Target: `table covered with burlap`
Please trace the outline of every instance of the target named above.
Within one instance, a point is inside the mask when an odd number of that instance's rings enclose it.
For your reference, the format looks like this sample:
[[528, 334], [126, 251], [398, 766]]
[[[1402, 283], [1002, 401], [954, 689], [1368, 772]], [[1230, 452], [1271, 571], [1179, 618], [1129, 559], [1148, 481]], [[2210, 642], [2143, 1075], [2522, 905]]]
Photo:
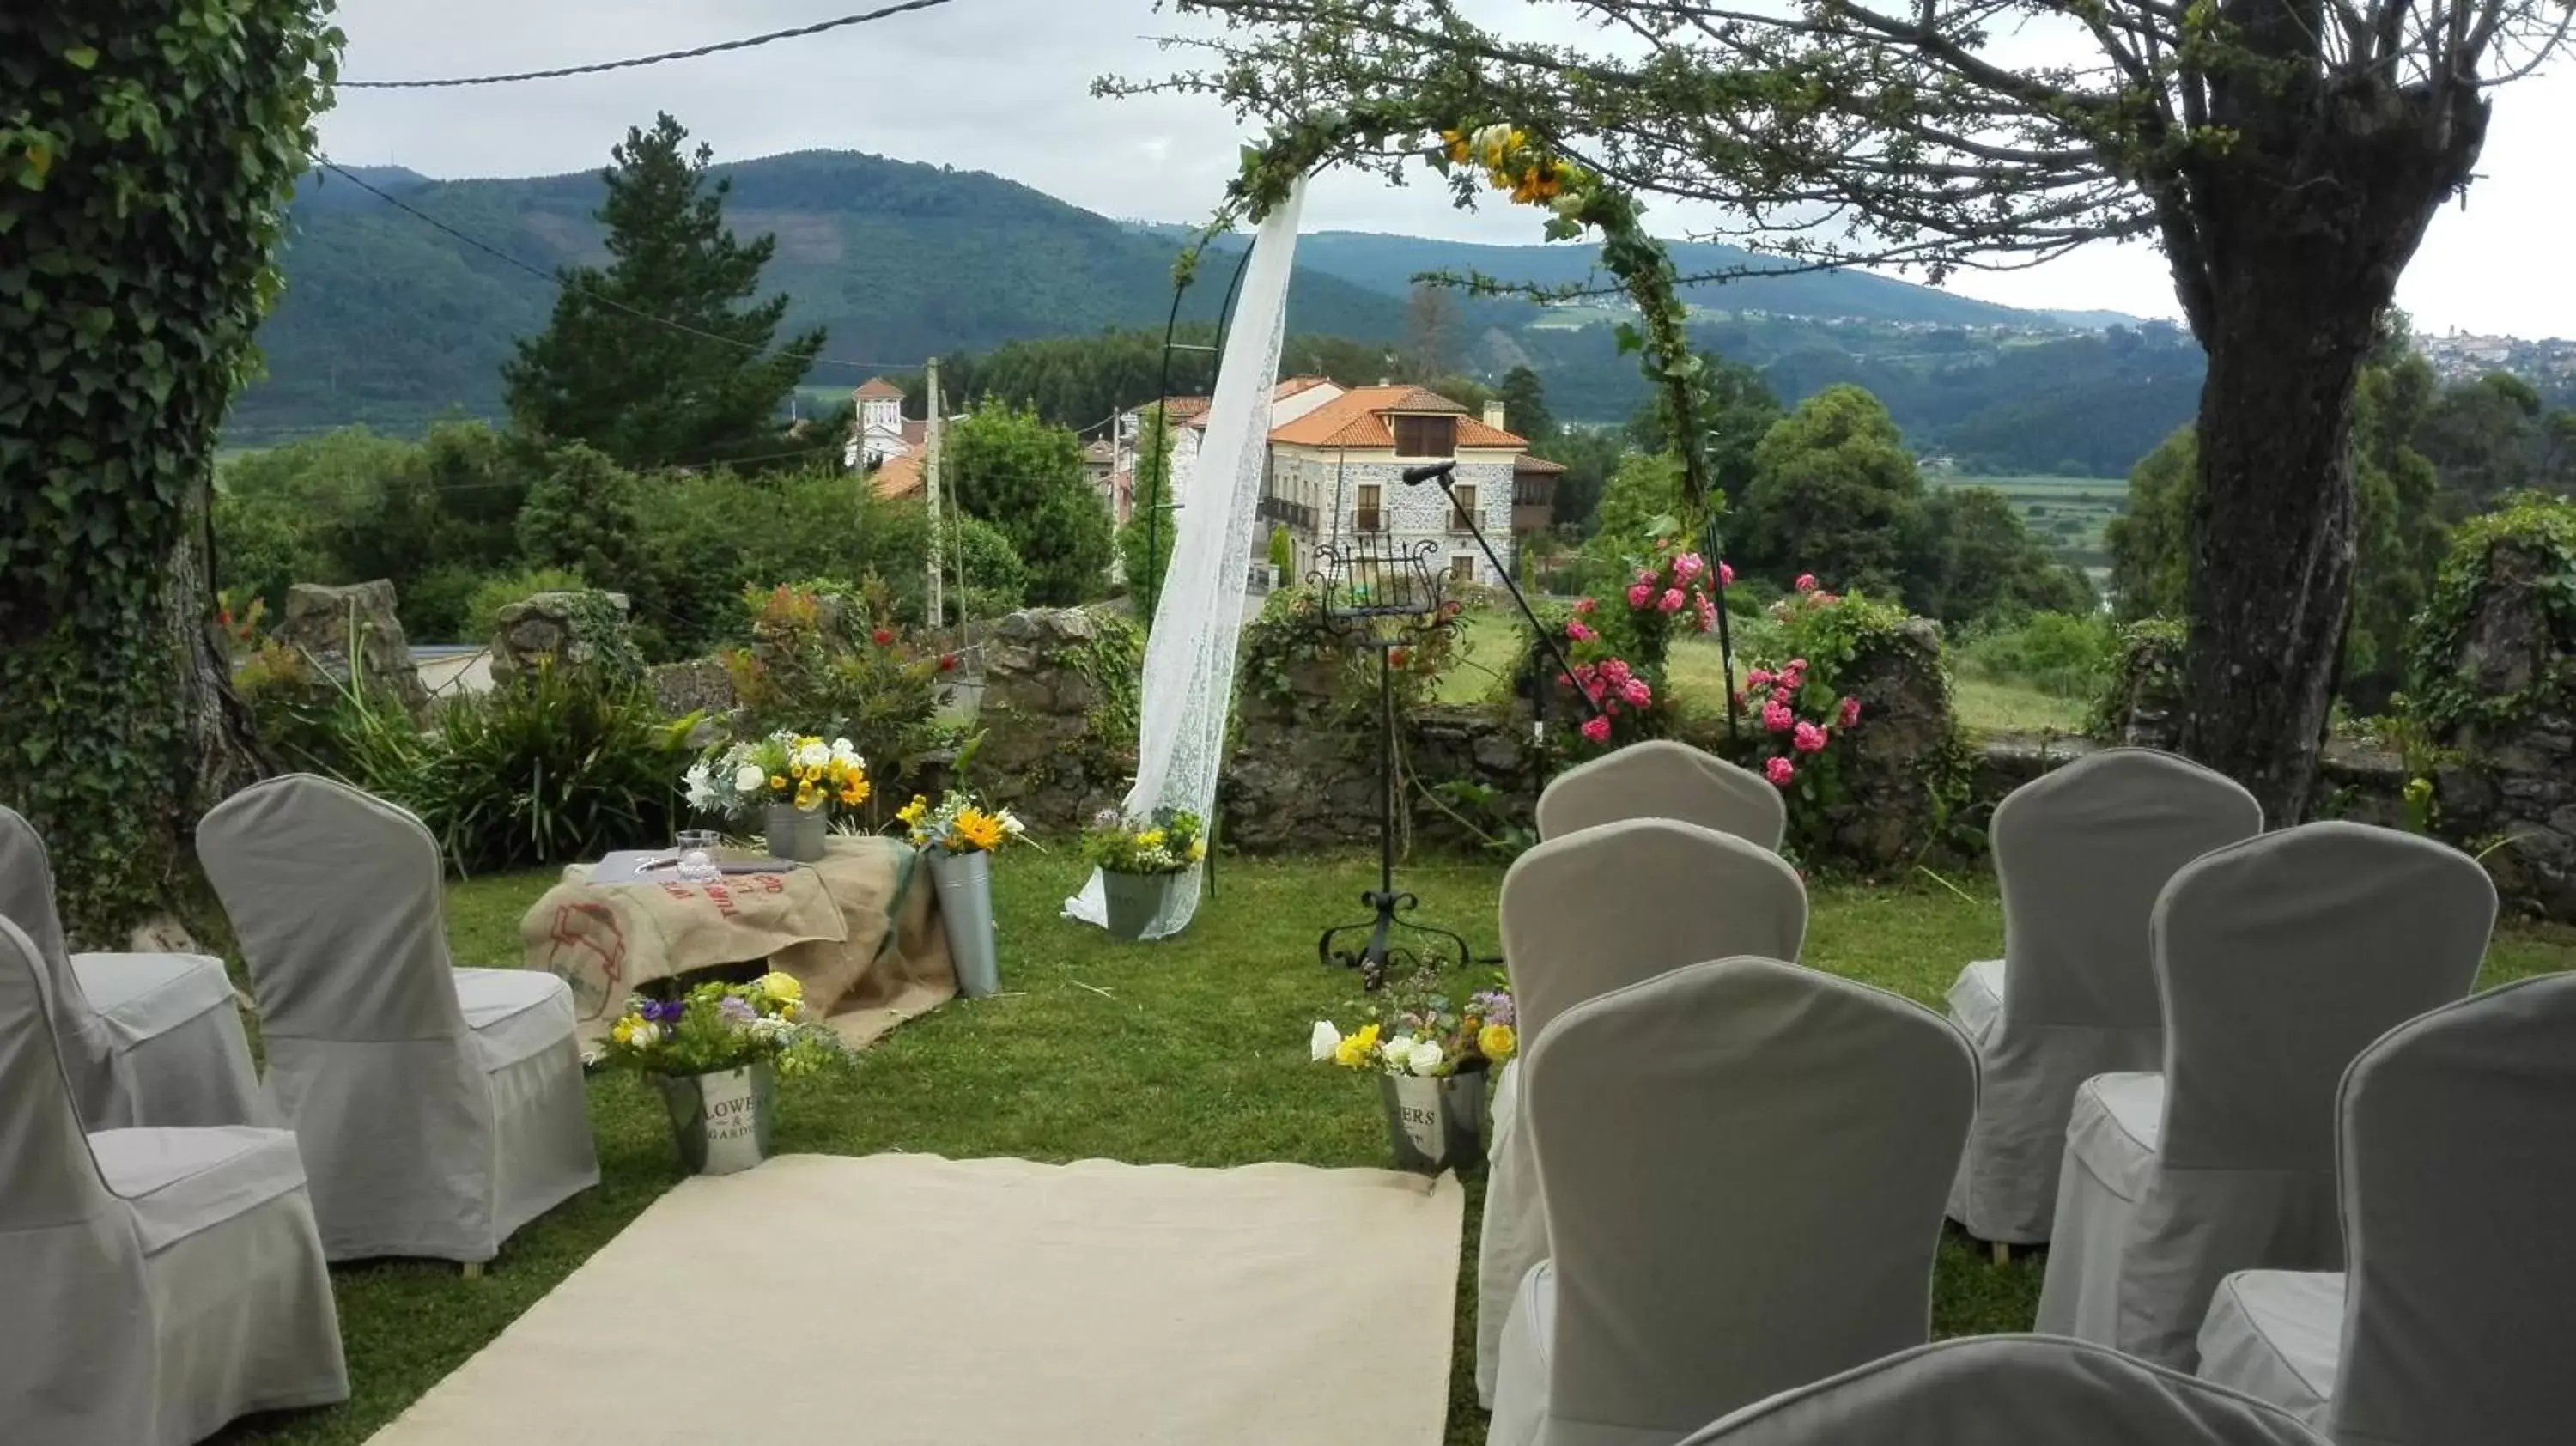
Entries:
[[665, 872], [634, 880], [630, 859], [571, 867], [521, 920], [526, 965], [563, 977], [571, 989], [584, 1045], [602, 1041], [632, 992], [642, 984], [720, 965], [761, 961], [800, 980], [806, 1000], [849, 1042], [857, 1046], [955, 996], [955, 976], [929, 878], [914, 848], [890, 838], [834, 836], [822, 861], [777, 872], [730, 873], [706, 884], [687, 882]]

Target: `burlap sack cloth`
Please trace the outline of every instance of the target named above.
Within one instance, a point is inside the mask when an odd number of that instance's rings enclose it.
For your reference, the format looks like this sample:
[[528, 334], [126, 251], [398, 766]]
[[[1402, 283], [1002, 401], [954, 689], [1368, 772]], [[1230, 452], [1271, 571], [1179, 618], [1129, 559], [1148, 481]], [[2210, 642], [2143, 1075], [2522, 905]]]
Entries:
[[598, 883], [592, 865], [573, 865], [521, 920], [526, 965], [565, 978], [573, 993], [580, 1037], [588, 1045], [604, 1039], [635, 987], [710, 966], [763, 960], [800, 980], [807, 1000], [852, 1045], [863, 1045], [905, 1019], [924, 1013], [955, 996], [955, 974], [927, 872], [910, 846], [889, 838], [833, 836], [823, 861], [782, 873], [730, 875], [703, 885], [666, 877], [653, 882]]

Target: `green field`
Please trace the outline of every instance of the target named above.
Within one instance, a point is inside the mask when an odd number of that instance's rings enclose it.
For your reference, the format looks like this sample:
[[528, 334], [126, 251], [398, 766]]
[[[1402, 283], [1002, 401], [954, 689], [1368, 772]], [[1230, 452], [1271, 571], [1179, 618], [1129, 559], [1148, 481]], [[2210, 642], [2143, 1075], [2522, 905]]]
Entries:
[[2128, 488], [2125, 479], [2050, 475], [1989, 476], [1950, 474], [1926, 477], [1929, 487], [1987, 487], [2003, 493], [2029, 528], [2047, 542], [2060, 560], [2088, 570], [2099, 570], [2109, 563], [2102, 530], [2111, 519], [2126, 514]]

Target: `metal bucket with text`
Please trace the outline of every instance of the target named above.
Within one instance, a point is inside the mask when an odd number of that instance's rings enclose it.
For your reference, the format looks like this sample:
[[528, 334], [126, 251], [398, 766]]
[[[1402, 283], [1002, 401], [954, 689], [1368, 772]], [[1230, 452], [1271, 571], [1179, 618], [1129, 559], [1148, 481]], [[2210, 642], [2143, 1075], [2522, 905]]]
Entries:
[[692, 1173], [708, 1175], [728, 1174], [751, 1168], [768, 1158], [775, 1108], [775, 1077], [772, 1065], [766, 1061], [731, 1070], [694, 1076], [653, 1076], [669, 1111], [681, 1160]]
[[990, 891], [990, 852], [977, 850], [955, 854], [935, 846], [924, 853], [935, 888], [960, 993], [969, 998], [988, 997], [999, 992], [997, 949]]
[[1475, 1168], [1484, 1158], [1487, 1074], [1481, 1070], [1440, 1077], [1381, 1074], [1380, 1080], [1391, 1144], [1398, 1168], [1424, 1173]]

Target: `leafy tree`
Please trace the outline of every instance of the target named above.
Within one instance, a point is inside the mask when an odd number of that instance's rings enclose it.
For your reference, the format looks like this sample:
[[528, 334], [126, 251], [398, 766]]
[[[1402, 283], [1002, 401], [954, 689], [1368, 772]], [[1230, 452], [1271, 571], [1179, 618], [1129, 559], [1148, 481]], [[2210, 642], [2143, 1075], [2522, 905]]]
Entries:
[[[1703, 354], [1700, 361], [1710, 369], [1710, 404], [1706, 453], [1711, 480], [1731, 504], [1740, 501], [1755, 477], [1755, 450], [1782, 415], [1781, 404], [1766, 377], [1751, 366], [1719, 356]], [[1625, 429], [1632, 445], [1652, 451], [1666, 450], [1671, 440], [1657, 404], [1649, 402], [1632, 415]]]
[[1028, 572], [1030, 602], [1060, 607], [1091, 600], [1103, 594], [1113, 539], [1109, 516], [1086, 478], [1079, 439], [1069, 430], [1047, 425], [1032, 412], [987, 400], [947, 430], [943, 466], [953, 477], [960, 507], [1000, 528]]
[[627, 467], [699, 465], [779, 451], [782, 406], [824, 343], [819, 329], [777, 346], [773, 340], [789, 303], [784, 294], [747, 305], [776, 246], [771, 235], [743, 244], [724, 224], [723, 205], [732, 182], [706, 180], [712, 152], [704, 143], [684, 156], [685, 129], [665, 112], [650, 132], [631, 127], [603, 175], [608, 194], [597, 216], [607, 227], [608, 268], [567, 267], [547, 330], [522, 342], [504, 371], [510, 414], [520, 426], [546, 442], [585, 441]]
[[1620, 434], [1613, 429], [1597, 427], [1562, 427], [1544, 455], [1565, 465], [1568, 470], [1560, 476], [1552, 500], [1552, 518], [1557, 527], [1579, 531], [1590, 527], [1600, 506], [1607, 481], [1622, 460], [1623, 446]]
[[311, 120], [328, 102], [341, 39], [322, 0], [18, 0], [0, 13], [0, 357], [0, 592], [0, 796], [26, 814], [50, 846], [69, 928], [102, 944], [186, 896], [187, 835], [205, 807], [258, 776], [265, 763], [229, 683], [229, 661], [213, 627], [212, 564], [206, 549], [216, 431], [231, 396], [257, 365], [252, 336], [278, 289], [273, 263], [289, 188], [315, 143]]
[[1543, 382], [1538, 373], [1526, 365], [1516, 365], [1505, 374], [1497, 394], [1504, 405], [1506, 427], [1528, 441], [1534, 453], [1547, 457], [1558, 436], [1558, 427], [1548, 407]]
[[1907, 596], [1905, 581], [1917, 572], [1929, 536], [1923, 486], [1914, 460], [1882, 406], [1858, 387], [1838, 386], [1817, 394], [1772, 426], [1753, 449], [1753, 480], [1745, 492], [1734, 529], [1742, 540], [1731, 559], [1784, 585], [1810, 572], [1835, 587], [1893, 600]]
[[2446, 388], [2421, 416], [2410, 436], [2415, 446], [2435, 465], [2451, 492], [2455, 517], [2488, 509], [2497, 498], [2530, 485], [2542, 459], [2542, 401], [2528, 382], [2509, 373], [2499, 372]]
[[1153, 619], [1174, 547], [1177, 517], [1172, 508], [1172, 428], [1160, 404], [1145, 409], [1134, 449], [1135, 476], [1132, 514], [1117, 534], [1119, 561], [1130, 593], [1135, 598], [1141, 619]]
[[2131, 471], [2127, 512], [2106, 525], [2105, 538], [2111, 561], [2111, 590], [2115, 614], [2123, 622], [2180, 615], [2188, 603], [2188, 553], [2184, 530], [2198, 471], [2196, 432], [2187, 426], [2170, 437]]
[[[2183, 314], [2209, 357], [2200, 408], [2182, 747], [2251, 787], [2271, 819], [2295, 823], [2309, 807], [2350, 601], [2355, 532], [2354, 392], [2380, 318], [2435, 209], [2467, 187], [2487, 133], [2493, 85], [2537, 69], [2567, 38], [2564, 0], [2469, 0], [2421, 14], [2403, 0], [2103, 1], [2069, 9], [2046, 43], [2006, 52], [1994, 38], [2036, 10], [2001, 0], [1932, 4], [1675, 5], [1666, 0], [1570, 0], [1517, 34], [1471, 19], [1451, 0], [1178, 0], [1178, 12], [1222, 15], [1212, 68], [1122, 90], [1192, 87], [1289, 132], [1325, 113], [1343, 118], [1341, 157], [1393, 175], [1434, 148], [1441, 128], [1504, 121], [1578, 152], [1606, 176], [1657, 195], [1702, 202], [1723, 232], [1770, 248], [1738, 271], [1794, 262], [1918, 264], [1936, 283], [1958, 266], [2035, 264], [2098, 238], [2152, 237], [2166, 254]], [[1617, 38], [1586, 47], [1575, 18]]]
[[2014, 620], [2036, 613], [2087, 614], [2097, 602], [2090, 582], [2078, 571], [2054, 560], [2041, 542], [2031, 534], [2004, 494], [1986, 487], [1949, 487], [1930, 492], [1925, 509], [1929, 543], [1924, 571], [1906, 595], [1912, 605], [1952, 626]]
[[637, 479], [601, 452], [577, 442], [548, 453], [546, 473], [529, 489], [516, 525], [521, 554], [530, 568], [568, 570], [588, 580], [591, 586], [612, 590], [627, 590], [640, 574]]

